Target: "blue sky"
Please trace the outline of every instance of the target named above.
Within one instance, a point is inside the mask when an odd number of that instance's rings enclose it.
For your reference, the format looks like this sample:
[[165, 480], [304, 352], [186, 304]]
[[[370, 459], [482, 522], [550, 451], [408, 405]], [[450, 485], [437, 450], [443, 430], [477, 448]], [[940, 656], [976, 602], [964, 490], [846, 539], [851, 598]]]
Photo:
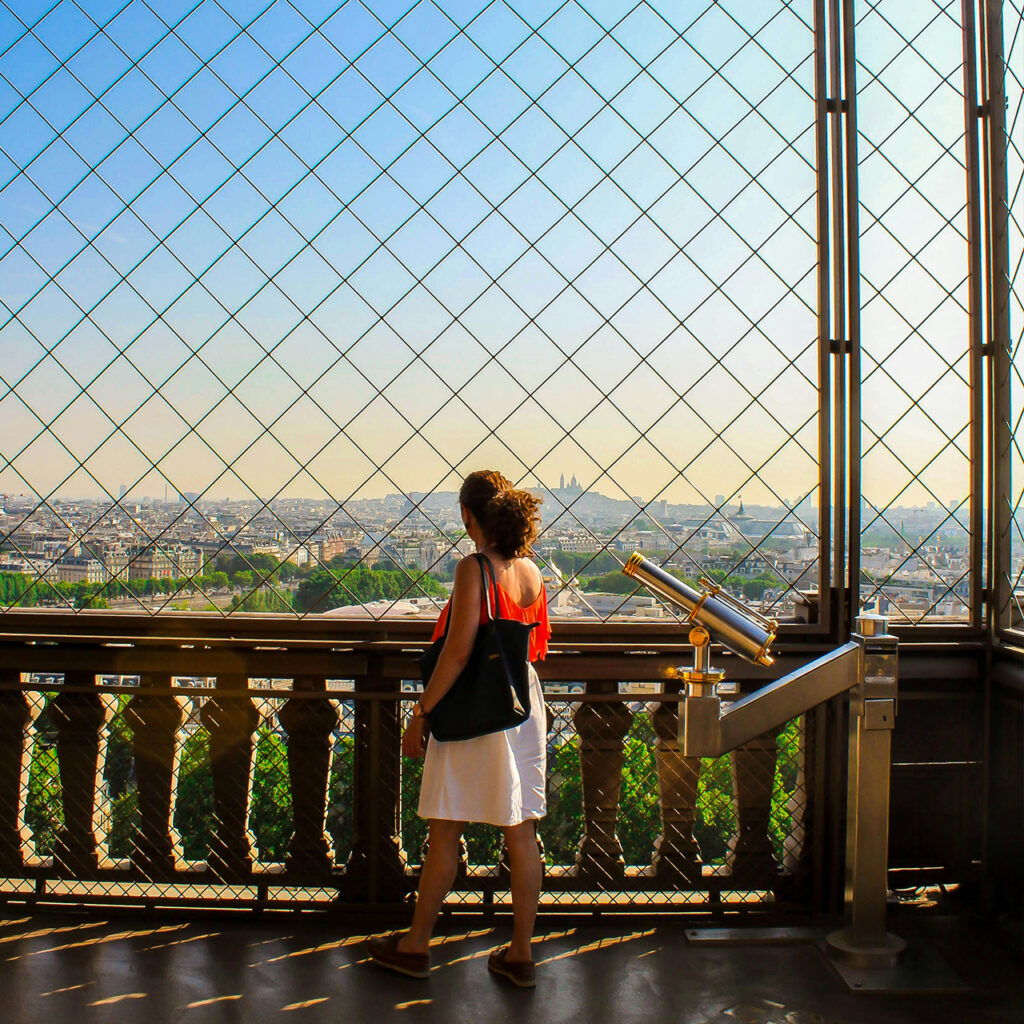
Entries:
[[[450, 487], [466, 470], [495, 463], [511, 476], [553, 485], [563, 471], [610, 495], [688, 501], [738, 493], [768, 503], [817, 495], [816, 236], [811, 3], [464, 3], [307, 2], [63, 3], [41, 18], [38, 4], [12, 4], [0, 17], [0, 333], [5, 431], [0, 491], [161, 494], [165, 486], [229, 497], [366, 495]], [[966, 492], [966, 336], [959, 7], [915, 2], [859, 6], [862, 274], [865, 369], [865, 488], [874, 501], [953, 501]], [[925, 486], [902, 486], [920, 468]]]

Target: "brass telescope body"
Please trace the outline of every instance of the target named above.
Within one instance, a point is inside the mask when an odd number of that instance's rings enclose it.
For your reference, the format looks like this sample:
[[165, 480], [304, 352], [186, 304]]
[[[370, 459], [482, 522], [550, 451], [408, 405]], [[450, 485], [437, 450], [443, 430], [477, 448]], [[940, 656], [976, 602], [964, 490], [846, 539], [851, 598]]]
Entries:
[[777, 623], [754, 612], [735, 602], [710, 580], [701, 580], [707, 589], [699, 591], [673, 576], [635, 551], [627, 561], [622, 571], [645, 585], [649, 590], [687, 612], [689, 622], [702, 627], [718, 641], [738, 655], [755, 664], [771, 666], [774, 662], [768, 652], [777, 632]]

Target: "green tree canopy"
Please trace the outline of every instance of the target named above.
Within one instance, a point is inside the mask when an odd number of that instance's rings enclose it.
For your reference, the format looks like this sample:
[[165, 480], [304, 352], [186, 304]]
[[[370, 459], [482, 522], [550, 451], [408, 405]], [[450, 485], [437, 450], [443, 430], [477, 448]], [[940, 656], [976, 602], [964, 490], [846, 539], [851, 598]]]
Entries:
[[376, 600], [391, 600], [423, 596], [445, 596], [446, 590], [429, 575], [357, 567], [340, 571], [315, 570], [299, 584], [294, 597], [294, 607], [303, 612], [309, 611], [322, 612], [335, 607], [365, 603]]

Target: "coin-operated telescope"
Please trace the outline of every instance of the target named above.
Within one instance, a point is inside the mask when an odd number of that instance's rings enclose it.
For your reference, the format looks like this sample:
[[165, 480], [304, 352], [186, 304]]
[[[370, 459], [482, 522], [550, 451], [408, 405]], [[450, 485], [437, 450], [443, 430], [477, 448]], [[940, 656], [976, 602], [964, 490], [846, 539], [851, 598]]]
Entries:
[[751, 663], [770, 668], [775, 663], [769, 652], [778, 630], [777, 622], [749, 609], [706, 578], [696, 589], [635, 552], [622, 568], [624, 573], [685, 613], [694, 654], [693, 667], [678, 670], [686, 685], [686, 697], [679, 705], [678, 739], [685, 757], [721, 756], [845, 691], [851, 691], [849, 778], [856, 783], [848, 790], [846, 890], [850, 926], [827, 937], [832, 957], [851, 967], [893, 968], [906, 943], [886, 931], [887, 861], [891, 733], [895, 722], [897, 691], [897, 640], [888, 633], [884, 616], [860, 615], [852, 641], [767, 685], [724, 706], [718, 693], [725, 673], [710, 666], [710, 644], [712, 639]]
[[682, 674], [688, 685], [695, 687], [692, 696], [708, 695], [704, 688], [721, 680], [723, 673], [709, 668], [709, 648], [711, 635], [730, 650], [750, 662], [768, 667], [774, 663], [769, 651], [778, 630], [778, 623], [753, 611], [734, 599], [710, 580], [702, 578], [700, 582], [703, 589], [699, 591], [673, 576], [635, 551], [622, 568], [624, 573], [642, 583], [654, 593], [685, 611], [691, 627], [689, 641], [694, 647], [694, 665], [692, 670], [684, 670]]

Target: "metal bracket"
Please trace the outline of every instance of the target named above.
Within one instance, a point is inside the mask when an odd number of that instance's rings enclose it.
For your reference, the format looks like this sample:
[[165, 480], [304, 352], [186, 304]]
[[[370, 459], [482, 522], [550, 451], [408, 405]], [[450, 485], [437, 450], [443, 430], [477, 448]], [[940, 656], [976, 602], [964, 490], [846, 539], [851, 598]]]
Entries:
[[895, 721], [895, 700], [888, 698], [883, 699], [871, 699], [864, 701], [864, 728], [868, 730], [893, 730]]

